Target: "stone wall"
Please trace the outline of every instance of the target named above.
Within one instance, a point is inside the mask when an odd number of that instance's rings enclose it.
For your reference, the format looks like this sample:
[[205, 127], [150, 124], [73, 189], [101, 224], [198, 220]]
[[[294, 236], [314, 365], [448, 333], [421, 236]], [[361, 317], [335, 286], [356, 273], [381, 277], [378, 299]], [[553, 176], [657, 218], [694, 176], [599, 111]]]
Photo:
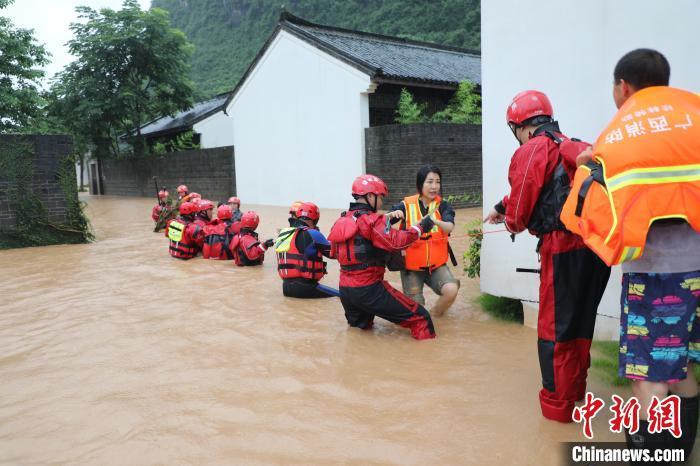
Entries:
[[366, 172], [379, 176], [388, 184], [390, 193], [384, 204], [398, 202], [402, 197], [416, 193], [416, 173], [421, 166], [429, 163], [437, 165], [442, 171], [443, 196], [469, 194], [472, 200], [453, 203], [457, 207], [461, 207], [480, 204], [482, 189], [482, 166], [481, 125], [473, 125], [432, 123], [378, 126], [365, 129], [366, 165]]
[[[22, 144], [26, 144], [28, 155], [31, 154], [33, 167], [31, 190], [36, 195], [46, 208], [49, 222], [58, 224], [66, 222], [67, 209], [66, 196], [58, 184], [58, 173], [60, 162], [71, 153], [73, 145], [71, 136], [62, 135], [0, 135], [0, 150], [12, 150]], [[4, 169], [0, 174], [0, 229], [13, 229], [16, 224], [15, 213], [9, 204], [8, 193], [10, 182], [7, 178], [7, 174]]]
[[192, 192], [198, 192], [204, 197], [214, 201], [225, 200], [236, 193], [234, 155], [233, 146], [194, 150], [171, 153], [158, 157], [140, 159], [108, 160], [102, 161], [104, 195], [156, 197], [153, 176], [157, 176], [159, 188], [167, 187], [171, 195], [175, 195], [177, 186], [185, 183]]

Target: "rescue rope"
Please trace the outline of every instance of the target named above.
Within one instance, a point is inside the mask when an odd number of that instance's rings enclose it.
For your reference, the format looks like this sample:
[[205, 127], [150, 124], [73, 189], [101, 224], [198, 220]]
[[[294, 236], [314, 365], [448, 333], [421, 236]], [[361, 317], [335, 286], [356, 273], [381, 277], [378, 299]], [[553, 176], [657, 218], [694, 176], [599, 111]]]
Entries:
[[478, 233], [469, 233], [461, 235], [450, 235], [449, 239], [455, 239], [471, 237], [478, 237], [487, 234], [504, 232], [508, 232], [508, 230], [506, 229], [498, 229], [500, 230], [495, 230], [482, 232]]

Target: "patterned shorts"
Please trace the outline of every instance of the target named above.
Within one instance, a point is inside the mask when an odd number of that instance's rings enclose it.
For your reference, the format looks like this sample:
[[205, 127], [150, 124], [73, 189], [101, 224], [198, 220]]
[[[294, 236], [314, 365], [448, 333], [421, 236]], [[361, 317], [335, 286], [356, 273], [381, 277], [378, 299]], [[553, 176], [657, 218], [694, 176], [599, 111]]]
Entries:
[[677, 273], [629, 273], [623, 274], [621, 301], [622, 310], [621, 317], [619, 367], [619, 376], [631, 379], [672, 383], [686, 378], [688, 361], [700, 361], [700, 321], [695, 326], [696, 318], [700, 313], [700, 271]]

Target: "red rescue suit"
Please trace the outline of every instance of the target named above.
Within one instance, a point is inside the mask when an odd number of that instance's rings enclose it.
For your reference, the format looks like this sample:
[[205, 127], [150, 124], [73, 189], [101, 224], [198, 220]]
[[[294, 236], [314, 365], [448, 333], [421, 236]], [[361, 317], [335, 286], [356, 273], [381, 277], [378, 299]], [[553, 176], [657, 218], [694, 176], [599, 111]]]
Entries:
[[204, 227], [204, 240], [202, 250], [203, 257], [206, 259], [225, 260], [233, 260], [233, 254], [229, 248], [229, 244], [234, 234], [231, 230], [231, 223], [217, 218], [213, 220], [210, 224]]
[[233, 256], [237, 266], [244, 266], [261, 265], [264, 260], [264, 256], [266, 249], [264, 245], [259, 241], [257, 233], [244, 229], [233, 237], [230, 243], [229, 248]]
[[196, 216], [193, 222], [194, 223], [201, 227], [199, 228], [205, 229], [203, 228], [211, 223], [211, 221], [209, 219], [203, 218], [199, 216]]
[[309, 229], [308, 227], [296, 228], [293, 232], [289, 232], [290, 238], [285, 238], [284, 244], [288, 244], [288, 249], [283, 252], [277, 252], [278, 272], [280, 278], [284, 279], [301, 278], [318, 281], [321, 280], [326, 273], [326, 263], [323, 259], [322, 253], [318, 251], [316, 257], [307, 257], [303, 251], [299, 251], [296, 242], [297, 237], [300, 233]]
[[430, 315], [426, 309], [384, 281], [385, 265], [388, 252], [398, 252], [406, 248], [420, 237], [421, 232], [419, 227], [402, 230], [387, 228], [386, 217], [371, 211], [367, 204], [351, 203], [349, 211], [343, 213], [334, 224], [328, 237], [332, 245], [331, 256], [337, 259], [341, 267], [339, 292], [346, 318], [350, 326], [368, 329], [372, 327], [374, 316], [378, 316], [409, 329], [415, 339], [426, 339], [436, 337]]
[[588, 145], [567, 138], [560, 133], [556, 123], [541, 126], [529, 141], [516, 150], [511, 160], [509, 171], [510, 194], [495, 208], [504, 214], [507, 230], [517, 233], [526, 229], [539, 238], [538, 250], [541, 261], [538, 324], [538, 350], [543, 386], [539, 396], [543, 417], [563, 422], [571, 422], [574, 402], [583, 399], [585, 394], [587, 373], [590, 363], [590, 348], [597, 310], [611, 271], [597, 256], [585, 246], [581, 238], [565, 230], [558, 217], [567, 194], [553, 194], [552, 185], [558, 182], [568, 190], [576, 167], [574, 158]]
[[[190, 220], [180, 217], [170, 222], [166, 230], [166, 234], [169, 238], [169, 252], [172, 257], [183, 259], [192, 259], [200, 250], [204, 240], [204, 234], [202, 229]], [[178, 225], [179, 234], [175, 236], [172, 231]], [[177, 240], [173, 239], [177, 236]]]
[[160, 218], [161, 213], [165, 208], [162, 204], [158, 204], [153, 207], [152, 211], [152, 215], [151, 217], [154, 222], [158, 222]]

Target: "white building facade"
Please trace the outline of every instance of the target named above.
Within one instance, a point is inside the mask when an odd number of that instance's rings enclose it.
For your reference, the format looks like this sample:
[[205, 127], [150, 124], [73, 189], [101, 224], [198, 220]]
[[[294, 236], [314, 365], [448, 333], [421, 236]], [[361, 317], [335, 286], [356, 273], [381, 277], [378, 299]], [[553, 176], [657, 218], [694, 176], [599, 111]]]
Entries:
[[365, 171], [365, 128], [369, 128], [373, 109], [370, 94], [383, 92], [383, 85], [454, 91], [463, 80], [480, 83], [480, 55], [467, 50], [315, 24], [284, 12], [275, 30], [238, 84], [225, 107], [233, 122], [233, 139], [235, 143], [236, 188], [240, 197], [253, 204], [288, 205], [299, 199], [311, 199], [323, 208], [343, 208], [352, 200], [350, 190], [353, 179]]
[[368, 93], [372, 91], [372, 81], [368, 75], [283, 30], [274, 39], [265, 53], [235, 95], [227, 110], [233, 120], [238, 195], [251, 204], [286, 205], [297, 199], [315, 199], [320, 207], [340, 208], [346, 205], [350, 199], [349, 188], [354, 178], [364, 171], [364, 157], [363, 130], [369, 126]]

